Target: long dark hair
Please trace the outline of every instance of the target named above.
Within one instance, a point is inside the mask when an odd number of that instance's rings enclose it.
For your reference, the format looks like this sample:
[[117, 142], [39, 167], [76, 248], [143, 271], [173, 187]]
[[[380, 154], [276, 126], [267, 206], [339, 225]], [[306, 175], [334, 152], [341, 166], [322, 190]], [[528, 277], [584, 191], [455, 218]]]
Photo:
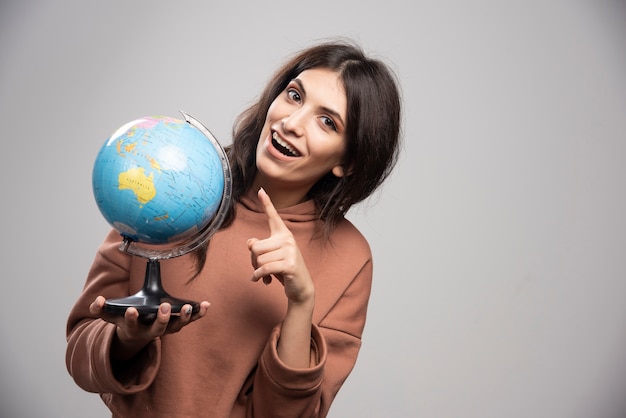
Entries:
[[[337, 72], [343, 83], [347, 98], [346, 132], [347, 146], [344, 158], [345, 176], [337, 177], [329, 173], [319, 180], [309, 191], [308, 197], [315, 202], [319, 219], [323, 221], [323, 236], [327, 238], [351, 206], [370, 196], [388, 176], [397, 161], [399, 150], [401, 116], [399, 91], [394, 74], [382, 61], [367, 56], [359, 46], [349, 41], [342, 40], [320, 43], [297, 53], [275, 73], [256, 102], [243, 112], [236, 121], [233, 128], [233, 142], [225, 148], [231, 164], [233, 188], [232, 202], [238, 202], [252, 185], [257, 171], [255, 158], [257, 145], [270, 105], [292, 80], [307, 69], [322, 68]], [[235, 212], [234, 204], [222, 227], [231, 223]], [[205, 251], [199, 251], [198, 260], [203, 265]]]

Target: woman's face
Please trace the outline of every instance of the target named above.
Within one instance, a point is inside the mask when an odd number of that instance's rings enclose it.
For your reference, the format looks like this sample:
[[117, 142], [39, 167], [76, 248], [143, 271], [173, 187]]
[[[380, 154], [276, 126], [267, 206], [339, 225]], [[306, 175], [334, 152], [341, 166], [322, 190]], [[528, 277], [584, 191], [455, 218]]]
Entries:
[[330, 172], [339, 177], [344, 175], [342, 163], [346, 147], [345, 126], [347, 107], [347, 100], [343, 84], [336, 72], [322, 68], [305, 70], [289, 83], [285, 90], [275, 99], [269, 108], [257, 147], [256, 156], [256, 164], [264, 184], [268, 187], [286, 188], [304, 196], [319, 179]]

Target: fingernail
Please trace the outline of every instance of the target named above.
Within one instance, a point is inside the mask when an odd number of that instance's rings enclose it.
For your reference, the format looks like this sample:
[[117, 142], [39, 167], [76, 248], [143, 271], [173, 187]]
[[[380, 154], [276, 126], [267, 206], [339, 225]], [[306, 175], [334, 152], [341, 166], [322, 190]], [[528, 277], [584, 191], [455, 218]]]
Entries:
[[186, 314], [189, 315], [191, 315], [192, 311], [193, 310], [191, 306], [188, 306], [186, 310]]
[[169, 312], [169, 306], [165, 305], [161, 305], [160, 308], [160, 312], [164, 314], [170, 313]]

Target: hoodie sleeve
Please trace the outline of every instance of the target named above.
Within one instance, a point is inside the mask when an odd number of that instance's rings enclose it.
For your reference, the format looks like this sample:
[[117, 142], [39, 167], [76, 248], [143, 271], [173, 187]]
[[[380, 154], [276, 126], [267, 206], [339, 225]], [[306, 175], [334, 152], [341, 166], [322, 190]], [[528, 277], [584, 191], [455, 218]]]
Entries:
[[110, 350], [116, 327], [115, 325], [93, 316], [89, 311], [90, 304], [100, 295], [109, 298], [123, 297], [129, 295], [128, 284], [132, 257], [118, 250], [120, 236], [112, 230], [99, 249], [88, 275], [84, 289], [69, 314], [66, 329], [67, 346], [66, 351], [66, 368], [79, 387], [89, 392], [127, 394], [139, 392], [149, 386], [156, 376], [161, 357], [160, 340], [156, 339], [133, 358], [132, 364], [125, 365], [123, 372], [116, 373], [110, 359]]
[[293, 369], [282, 363], [277, 352], [277, 345], [280, 334], [280, 325], [274, 329], [260, 358], [248, 404], [248, 418], [270, 417], [274, 418], [287, 417], [326, 417], [331, 404], [340, 388], [354, 367], [361, 344], [361, 338], [365, 322], [367, 306], [371, 289], [372, 273], [371, 258], [363, 267], [331, 309], [317, 325], [313, 323], [311, 339], [311, 367], [307, 369]]

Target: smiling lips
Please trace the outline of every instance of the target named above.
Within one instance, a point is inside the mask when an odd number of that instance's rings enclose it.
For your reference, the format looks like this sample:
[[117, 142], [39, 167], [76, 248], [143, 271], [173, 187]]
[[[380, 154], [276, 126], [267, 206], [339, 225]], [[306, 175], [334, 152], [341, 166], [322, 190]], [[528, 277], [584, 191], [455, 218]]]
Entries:
[[301, 154], [295, 149], [289, 143], [285, 141], [274, 131], [272, 134], [272, 144], [278, 151], [287, 156], [294, 157], [299, 157]]

